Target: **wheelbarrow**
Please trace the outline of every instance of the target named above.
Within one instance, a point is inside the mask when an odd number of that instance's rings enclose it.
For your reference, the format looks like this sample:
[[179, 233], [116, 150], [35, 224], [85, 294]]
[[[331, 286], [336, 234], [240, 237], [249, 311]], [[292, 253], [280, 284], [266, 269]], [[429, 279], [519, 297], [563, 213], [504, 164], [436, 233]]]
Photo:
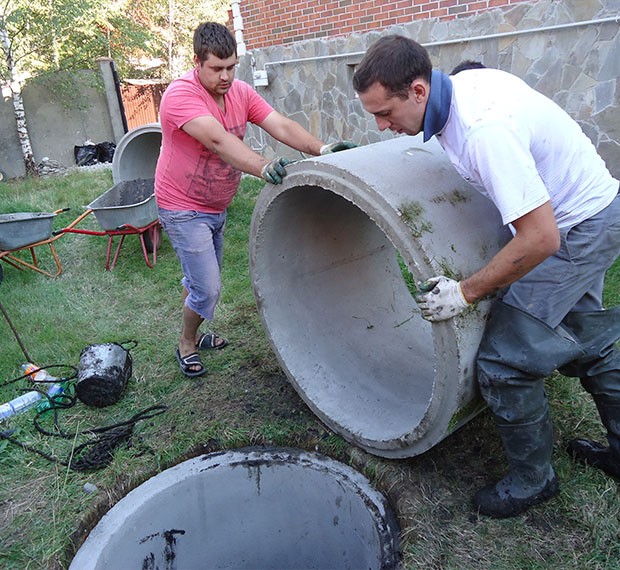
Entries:
[[[154, 179], [136, 179], [123, 181], [115, 185], [88, 205], [88, 212], [93, 212], [102, 231], [79, 229], [72, 227], [63, 228], [60, 232], [68, 232], [92, 235], [108, 236], [108, 241], [106, 259], [106, 270], [113, 270], [118, 259], [126, 235], [136, 234], [139, 236], [145, 261], [148, 267], [152, 268], [156, 261], [156, 254], [161, 235], [161, 227], [158, 220], [158, 211], [154, 194]], [[112, 257], [113, 241], [117, 235], [121, 238]]]
[[[62, 273], [62, 267], [54, 247], [53, 242], [60, 237], [60, 233], [52, 231], [54, 218], [59, 213], [69, 211], [69, 208], [62, 208], [50, 213], [42, 212], [24, 212], [8, 214], [0, 214], [0, 260], [5, 262], [20, 270], [29, 269], [50, 277], [56, 277]], [[48, 246], [55, 264], [55, 269], [49, 270], [41, 266], [35, 250], [38, 246]], [[70, 230], [88, 215], [91, 211], [87, 211], [72, 222], [66, 229]], [[30, 260], [23, 259], [18, 253], [27, 250], [30, 254]]]

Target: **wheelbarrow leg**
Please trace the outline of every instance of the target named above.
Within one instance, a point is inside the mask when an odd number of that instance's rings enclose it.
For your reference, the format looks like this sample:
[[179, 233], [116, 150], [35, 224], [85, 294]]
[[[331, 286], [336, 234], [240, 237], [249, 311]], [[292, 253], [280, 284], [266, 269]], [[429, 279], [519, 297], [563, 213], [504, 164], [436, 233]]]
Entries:
[[[0, 259], [8, 263], [12, 266], [19, 270], [30, 269], [43, 275], [54, 278], [59, 276], [62, 272], [62, 267], [57, 254], [50, 240], [46, 240], [35, 244], [32, 244], [19, 250], [4, 251], [0, 252]], [[37, 246], [48, 244], [52, 256], [57, 270], [53, 273], [44, 269], [39, 266], [39, 262], [34, 249]], [[32, 260], [32, 263], [18, 257], [15, 253], [23, 249], [29, 249]]]
[[112, 262], [110, 264], [110, 259], [111, 251], [113, 240], [114, 235], [108, 235], [108, 243], [106, 259], [106, 269], [111, 271], [115, 268], [120, 252], [122, 246], [125, 238], [125, 234], [115, 234], [120, 236], [120, 240], [115, 252]]
[[[156, 264], [156, 255], [160, 237], [160, 231], [159, 222], [155, 221], [147, 226], [143, 231], [140, 231], [140, 239], [144, 258], [148, 267], [151, 268]], [[152, 256], [152, 264], [149, 258], [149, 249], [151, 250]], [[145, 233], [149, 241], [149, 246], [148, 248], [145, 239]]]

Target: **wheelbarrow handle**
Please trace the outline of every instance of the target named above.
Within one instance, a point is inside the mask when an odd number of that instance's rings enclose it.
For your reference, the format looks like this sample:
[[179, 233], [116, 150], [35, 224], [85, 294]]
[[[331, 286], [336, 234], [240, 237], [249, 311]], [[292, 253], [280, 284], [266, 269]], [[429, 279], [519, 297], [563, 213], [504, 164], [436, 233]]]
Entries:
[[[52, 235], [57, 236], [63, 233], [71, 232], [74, 227], [92, 212], [94, 210], [88, 209], [87, 210], [70, 223], [67, 227], [52, 232]], [[85, 232], [86, 231], [74, 230], [74, 232], [79, 233]], [[59, 211], [65, 211], [70, 210], [70, 208], [67, 208]]]

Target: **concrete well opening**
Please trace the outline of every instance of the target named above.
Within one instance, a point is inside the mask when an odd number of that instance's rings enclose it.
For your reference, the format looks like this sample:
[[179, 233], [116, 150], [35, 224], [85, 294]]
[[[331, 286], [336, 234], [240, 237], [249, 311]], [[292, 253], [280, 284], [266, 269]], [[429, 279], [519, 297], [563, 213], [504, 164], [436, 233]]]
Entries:
[[157, 475], [132, 491], [109, 511], [92, 531], [70, 564], [70, 570], [146, 569], [165, 568], [169, 570], [195, 568], [278, 570], [285, 568], [310, 569], [399, 569], [400, 555], [397, 523], [384, 498], [360, 473], [338, 462], [321, 455], [288, 448], [246, 448], [238, 450], [204, 455], [184, 462]]
[[475, 356], [490, 304], [487, 300], [456, 319], [435, 324], [424, 321], [402, 273], [410, 273], [415, 283], [439, 274], [459, 278], [481, 268], [509, 238], [492, 203], [467, 184], [455, 171], [437, 143], [422, 143], [418, 137], [404, 137], [327, 156], [308, 159], [290, 166], [282, 185], [266, 185], [257, 202], [250, 232], [250, 268], [257, 305], [270, 343], [290, 382], [313, 411], [333, 430], [367, 451], [385, 457], [409, 457], [428, 450], [483, 409], [474, 376]]

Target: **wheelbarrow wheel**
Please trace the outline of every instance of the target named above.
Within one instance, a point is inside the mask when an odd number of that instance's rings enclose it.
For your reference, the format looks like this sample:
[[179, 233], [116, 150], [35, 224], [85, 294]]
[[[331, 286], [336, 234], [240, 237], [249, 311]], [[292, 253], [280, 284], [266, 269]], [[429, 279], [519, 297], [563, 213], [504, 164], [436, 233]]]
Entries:
[[161, 239], [161, 228], [158, 224], [153, 227], [148, 229], [144, 234], [144, 243], [146, 250], [149, 254], [153, 253], [156, 249]]

